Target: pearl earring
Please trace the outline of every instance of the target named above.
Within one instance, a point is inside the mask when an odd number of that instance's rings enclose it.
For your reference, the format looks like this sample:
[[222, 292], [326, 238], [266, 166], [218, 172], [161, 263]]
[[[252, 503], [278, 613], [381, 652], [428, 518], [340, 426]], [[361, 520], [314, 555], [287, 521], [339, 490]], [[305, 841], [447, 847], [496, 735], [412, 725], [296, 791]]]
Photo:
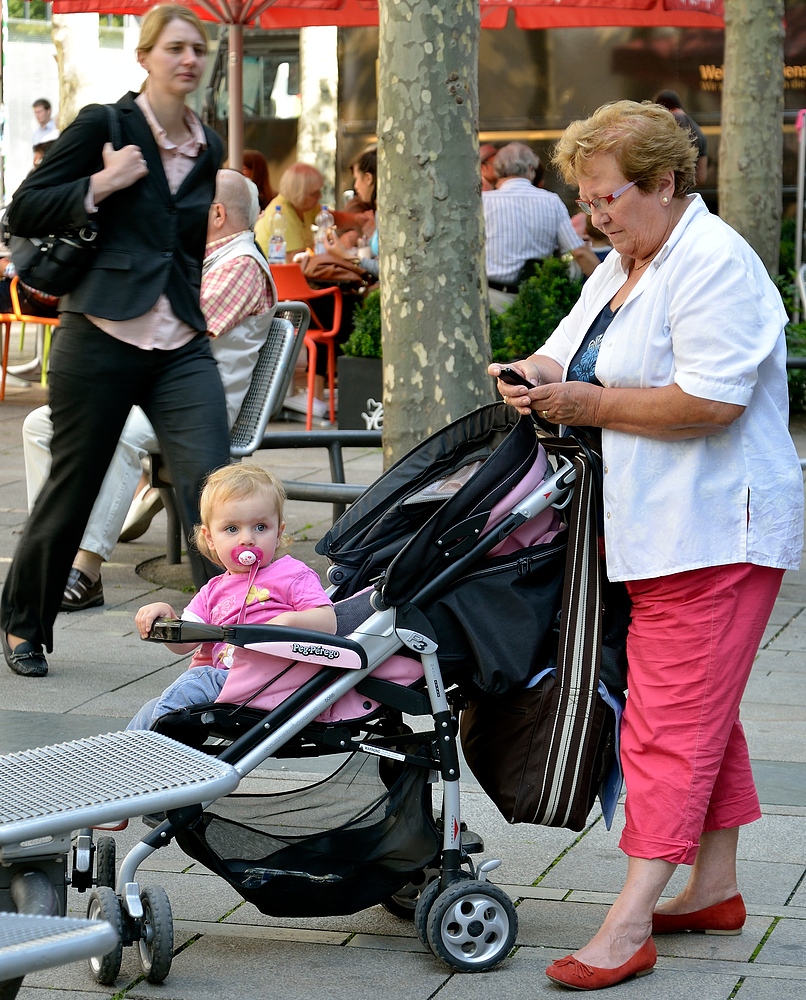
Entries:
[[662, 199], [662, 203], [665, 204], [663, 205], [668, 204], [669, 199], [665, 195]]

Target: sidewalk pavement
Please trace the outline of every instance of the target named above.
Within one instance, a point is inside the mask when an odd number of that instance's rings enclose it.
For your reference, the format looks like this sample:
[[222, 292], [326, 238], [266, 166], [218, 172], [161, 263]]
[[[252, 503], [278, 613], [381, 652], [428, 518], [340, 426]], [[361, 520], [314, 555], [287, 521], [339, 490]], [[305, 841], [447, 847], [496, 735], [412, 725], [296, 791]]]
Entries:
[[[142, 981], [133, 948], [125, 949], [121, 973], [113, 988], [97, 985], [82, 962], [28, 976], [19, 1000], [41, 1000], [57, 991], [62, 1000], [169, 997], [173, 1000], [224, 1000], [230, 998], [304, 1000], [336, 994], [355, 1000], [499, 1000], [568, 995], [544, 977], [545, 965], [588, 941], [623, 882], [627, 864], [617, 845], [624, 814], [620, 809], [610, 833], [595, 809], [584, 832], [507, 825], [467, 771], [462, 784], [464, 818], [486, 841], [485, 857], [503, 859], [493, 878], [518, 902], [519, 930], [515, 953], [489, 974], [464, 975], [453, 972], [421, 946], [411, 925], [378, 906], [352, 915], [319, 919], [279, 919], [263, 916], [226, 884], [172, 846], [156, 853], [140, 870], [141, 883], [162, 885], [170, 896], [174, 915], [176, 952], [171, 972], [162, 987]], [[743, 935], [735, 937], [685, 935], [657, 938], [659, 959], [655, 974], [608, 990], [608, 1000], [802, 1000], [806, 995], [806, 569], [788, 573], [745, 694], [743, 714], [764, 812], [763, 819], [744, 830], [740, 842], [740, 883], [749, 914]], [[172, 586], [149, 583], [134, 568], [165, 551], [165, 515], [160, 513], [141, 540], [117, 547], [103, 574], [106, 602], [103, 608], [58, 617], [49, 675], [42, 680], [19, 678], [0, 663], [0, 753], [122, 728], [138, 707], [178, 675], [185, 664], [161, 645], [142, 643], [134, 630], [133, 615], [141, 604], [164, 599], [178, 611], [189, 600], [187, 570], [161, 577]], [[9, 389], [0, 412], [0, 576], [4, 577], [27, 512], [20, 430], [25, 413], [45, 399], [41, 389]], [[286, 517], [296, 556], [323, 570], [312, 544], [330, 524], [329, 505], [289, 501]], [[328, 479], [325, 452], [259, 451], [254, 460], [288, 478]], [[379, 451], [354, 449], [345, 456], [350, 481], [371, 482], [382, 471]], [[305, 777], [289, 761], [246, 779], [253, 784], [298, 782]], [[147, 830], [138, 819], [117, 836], [119, 860]], [[84, 915], [87, 896], [69, 892], [71, 914]], [[680, 889], [687, 872], [680, 868], [669, 885], [669, 895]], [[806, 429], [796, 432], [800, 454], [806, 454]], [[297, 765], [314, 771], [319, 761]]]

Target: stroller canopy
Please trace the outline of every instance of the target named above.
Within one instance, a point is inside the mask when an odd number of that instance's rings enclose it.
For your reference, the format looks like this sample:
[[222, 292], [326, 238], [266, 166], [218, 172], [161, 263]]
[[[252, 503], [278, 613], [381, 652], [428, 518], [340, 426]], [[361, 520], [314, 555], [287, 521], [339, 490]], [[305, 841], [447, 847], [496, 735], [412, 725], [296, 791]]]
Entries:
[[[384, 580], [383, 601], [391, 606], [407, 601], [424, 581], [422, 558], [430, 553], [444, 563], [451, 555], [435, 545], [449, 527], [461, 537], [461, 527], [470, 517], [488, 517], [494, 506], [514, 490], [538, 458], [539, 443], [531, 419], [521, 417], [508, 405], [499, 402], [478, 409], [434, 433], [395, 464], [359, 498], [316, 545], [316, 551], [330, 558], [337, 570], [331, 569], [330, 579], [338, 588], [333, 599], [343, 599], [377, 581], [395, 561], [395, 570]], [[428, 487], [476, 463], [481, 464], [456, 492], [428, 491]], [[406, 545], [417, 535], [417, 557], [404, 556]]]

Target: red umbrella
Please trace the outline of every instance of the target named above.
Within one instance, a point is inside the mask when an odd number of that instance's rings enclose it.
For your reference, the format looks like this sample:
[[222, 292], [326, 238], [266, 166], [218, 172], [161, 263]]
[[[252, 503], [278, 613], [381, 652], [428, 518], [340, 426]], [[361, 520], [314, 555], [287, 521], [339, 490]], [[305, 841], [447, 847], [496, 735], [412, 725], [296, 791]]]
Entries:
[[[512, 9], [519, 27], [533, 29], [566, 27], [615, 26], [644, 26], [723, 27], [724, 0], [480, 0], [482, 27], [503, 28]], [[231, 109], [242, 107], [243, 26], [254, 25], [272, 29], [330, 25], [348, 27], [374, 26], [378, 23], [378, 0], [190, 0], [180, 0], [203, 20], [223, 23], [230, 26], [229, 49], [229, 88]], [[145, 15], [154, 5], [155, 0], [54, 0], [53, 11], [58, 14], [88, 13]], [[243, 118], [232, 112], [229, 117], [228, 148], [230, 166], [240, 170], [243, 154]]]

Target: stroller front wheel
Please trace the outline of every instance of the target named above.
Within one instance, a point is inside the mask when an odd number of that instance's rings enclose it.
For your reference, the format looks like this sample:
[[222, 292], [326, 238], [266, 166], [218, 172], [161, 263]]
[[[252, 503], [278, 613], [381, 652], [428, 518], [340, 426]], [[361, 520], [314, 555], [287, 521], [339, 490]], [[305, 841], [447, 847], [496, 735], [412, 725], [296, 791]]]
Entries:
[[113, 837], [104, 836], [98, 838], [96, 846], [96, 886], [107, 886], [114, 889], [116, 882], [116, 843]]
[[138, 960], [143, 973], [150, 983], [162, 983], [167, 976], [171, 967], [173, 955], [173, 923], [170, 902], [165, 890], [156, 885], [142, 889], [140, 897], [143, 908], [143, 915], [140, 922], [140, 938], [138, 944]]
[[427, 942], [433, 953], [458, 971], [479, 972], [493, 968], [508, 955], [517, 937], [518, 919], [514, 904], [504, 891], [487, 881], [470, 880], [449, 886], [434, 901], [427, 919]]
[[103, 955], [91, 957], [88, 961], [91, 974], [98, 984], [112, 985], [117, 978], [121, 968], [123, 949], [123, 918], [120, 903], [113, 889], [107, 886], [97, 886], [91, 893], [88, 904], [87, 917], [91, 920], [107, 920], [115, 929], [118, 936], [118, 944], [109, 952]]

